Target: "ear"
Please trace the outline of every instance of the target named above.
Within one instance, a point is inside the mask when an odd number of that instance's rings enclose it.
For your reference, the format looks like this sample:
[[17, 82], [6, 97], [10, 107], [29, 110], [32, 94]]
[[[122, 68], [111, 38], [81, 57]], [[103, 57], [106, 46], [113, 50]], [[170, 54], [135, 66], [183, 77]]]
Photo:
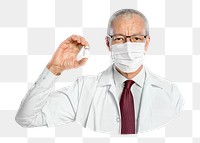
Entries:
[[145, 47], [145, 51], [147, 51], [149, 46], [150, 40], [150, 36], [148, 36], [146, 42]]
[[108, 38], [107, 36], [105, 37], [107, 48], [108, 46], [108, 50], [111, 51], [110, 48], [109, 36]]

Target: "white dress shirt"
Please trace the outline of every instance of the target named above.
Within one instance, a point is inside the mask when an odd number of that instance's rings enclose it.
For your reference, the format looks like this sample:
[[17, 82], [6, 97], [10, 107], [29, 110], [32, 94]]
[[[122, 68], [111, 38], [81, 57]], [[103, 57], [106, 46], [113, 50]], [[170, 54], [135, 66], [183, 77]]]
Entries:
[[[136, 131], [137, 129], [137, 122], [139, 114], [140, 103], [142, 94], [142, 90], [145, 78], [145, 70], [143, 66], [141, 70], [134, 78], [130, 79], [133, 80], [135, 82], [131, 87], [131, 91], [133, 95], [135, 111], [135, 119]], [[117, 71], [115, 65], [114, 67], [114, 80], [116, 87], [117, 92], [116, 92], [118, 99], [118, 103], [120, 100], [120, 99], [123, 89], [124, 85], [124, 81], [128, 80], [127, 78], [122, 75], [122, 74]]]

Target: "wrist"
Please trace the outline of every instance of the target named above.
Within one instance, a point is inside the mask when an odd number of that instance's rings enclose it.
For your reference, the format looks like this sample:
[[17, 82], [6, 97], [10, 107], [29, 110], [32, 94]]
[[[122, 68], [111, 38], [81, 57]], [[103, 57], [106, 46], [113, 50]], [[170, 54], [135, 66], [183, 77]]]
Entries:
[[62, 73], [63, 69], [62, 71], [61, 68], [57, 66], [55, 66], [49, 63], [49, 65], [48, 63], [46, 67], [49, 69], [47, 70], [49, 70], [54, 74], [58, 76]]

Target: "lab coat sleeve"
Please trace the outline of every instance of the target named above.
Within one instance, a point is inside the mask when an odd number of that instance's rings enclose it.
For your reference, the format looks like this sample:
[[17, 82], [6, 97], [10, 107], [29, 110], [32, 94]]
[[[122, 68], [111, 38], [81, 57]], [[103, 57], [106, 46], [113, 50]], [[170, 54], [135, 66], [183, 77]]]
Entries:
[[55, 75], [49, 70], [48, 70], [46, 66], [43, 71], [35, 82], [28, 91], [22, 101], [15, 117], [16, 122], [21, 126], [24, 127], [34, 127], [45, 126], [50, 127], [52, 126], [64, 124], [70, 122], [74, 120], [80, 92], [79, 87], [81, 87], [80, 82], [81, 77], [77, 78], [77, 79], [72, 85], [64, 87], [58, 90], [54, 91], [52, 87], [56, 81], [57, 81], [60, 76]]

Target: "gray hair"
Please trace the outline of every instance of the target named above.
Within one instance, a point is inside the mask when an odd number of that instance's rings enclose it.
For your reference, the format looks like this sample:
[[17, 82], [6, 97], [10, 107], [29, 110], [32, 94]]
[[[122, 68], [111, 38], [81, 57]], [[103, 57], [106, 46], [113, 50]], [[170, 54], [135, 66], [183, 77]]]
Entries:
[[128, 16], [137, 15], [139, 16], [144, 20], [145, 30], [146, 35], [149, 35], [149, 26], [148, 21], [144, 15], [140, 12], [136, 10], [132, 9], [123, 9], [116, 11], [110, 18], [108, 23], [107, 32], [108, 36], [110, 33], [110, 29], [111, 31], [113, 21], [119, 16], [123, 16], [128, 17]]

